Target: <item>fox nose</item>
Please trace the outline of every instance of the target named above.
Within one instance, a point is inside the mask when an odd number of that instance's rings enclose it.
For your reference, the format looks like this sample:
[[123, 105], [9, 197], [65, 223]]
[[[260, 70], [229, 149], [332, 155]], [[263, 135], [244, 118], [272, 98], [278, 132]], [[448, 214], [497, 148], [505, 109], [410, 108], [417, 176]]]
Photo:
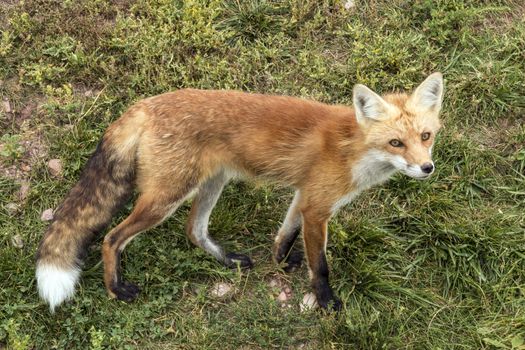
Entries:
[[424, 173], [428, 174], [432, 173], [434, 169], [434, 165], [432, 163], [428, 162], [421, 165], [421, 169]]

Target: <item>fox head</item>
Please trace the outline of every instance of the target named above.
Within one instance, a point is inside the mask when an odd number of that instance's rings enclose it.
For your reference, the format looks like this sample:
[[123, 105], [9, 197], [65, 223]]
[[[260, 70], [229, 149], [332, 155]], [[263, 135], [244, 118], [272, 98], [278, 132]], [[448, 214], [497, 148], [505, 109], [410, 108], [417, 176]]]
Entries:
[[359, 84], [354, 87], [353, 94], [353, 102], [357, 121], [366, 136], [366, 146], [377, 161], [389, 163], [392, 167], [413, 178], [421, 179], [428, 178], [433, 172], [435, 167], [432, 158], [432, 148], [436, 134], [440, 128], [439, 114], [441, 107], [444, 87], [441, 73], [433, 73], [410, 94], [395, 94], [380, 96], [365, 86]]

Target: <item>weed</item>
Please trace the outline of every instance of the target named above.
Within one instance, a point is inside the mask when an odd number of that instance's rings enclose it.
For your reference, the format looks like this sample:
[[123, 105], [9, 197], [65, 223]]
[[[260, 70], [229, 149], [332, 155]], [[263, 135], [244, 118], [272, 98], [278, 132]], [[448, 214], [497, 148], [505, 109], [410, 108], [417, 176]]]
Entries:
[[22, 140], [20, 135], [14, 135], [4, 134], [0, 139], [0, 154], [2, 161], [9, 162], [13, 162], [22, 157], [22, 156], [26, 151], [24, 147], [21, 143]]

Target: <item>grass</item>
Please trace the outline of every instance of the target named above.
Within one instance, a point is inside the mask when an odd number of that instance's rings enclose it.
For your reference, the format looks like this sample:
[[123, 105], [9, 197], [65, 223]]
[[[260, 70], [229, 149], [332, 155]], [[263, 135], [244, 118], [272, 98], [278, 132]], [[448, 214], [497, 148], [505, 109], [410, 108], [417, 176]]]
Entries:
[[[0, 3], [0, 92], [4, 109], [0, 109], [1, 145], [0, 206], [0, 349], [142, 349], [207, 348], [248, 349], [287, 348], [320, 349], [525, 349], [525, 6], [514, 0], [355, 1], [355, 7], [345, 10], [344, 1], [167, 1], [69, 1], [26, 0]], [[188, 241], [182, 230], [189, 208], [187, 204], [164, 224], [132, 241], [123, 256], [125, 277], [143, 287], [141, 297], [131, 305], [108, 299], [103, 287], [99, 237], [91, 249], [76, 297], [52, 316], [38, 298], [34, 278], [34, 253], [47, 224], [39, 221], [42, 210], [56, 207], [74, 182], [105, 128], [136, 99], [184, 87], [232, 89], [299, 96], [327, 102], [350, 104], [353, 84], [361, 82], [380, 92], [413, 88], [432, 71], [442, 71], [447, 81], [442, 130], [434, 150], [438, 173], [425, 183], [398, 176], [386, 185], [369, 191], [341, 211], [330, 223], [329, 261], [333, 285], [344, 302], [344, 311], [338, 315], [299, 311], [298, 303], [309, 288], [305, 268], [286, 276], [271, 261], [271, 243], [291, 197], [291, 191], [270, 185], [232, 184], [226, 190], [212, 216], [211, 233], [228, 247], [252, 255], [257, 267], [248, 273], [226, 270]], [[293, 288], [293, 308], [282, 308], [274, 301], [278, 291], [267, 285], [277, 275]], [[237, 290], [226, 299], [210, 298], [209, 291], [219, 281], [231, 283]], [[45, 164], [51, 158], [60, 158], [65, 166], [62, 177], [52, 177]], [[19, 196], [22, 183], [30, 184], [26, 198]], [[129, 212], [130, 206], [113, 223], [119, 222]]]

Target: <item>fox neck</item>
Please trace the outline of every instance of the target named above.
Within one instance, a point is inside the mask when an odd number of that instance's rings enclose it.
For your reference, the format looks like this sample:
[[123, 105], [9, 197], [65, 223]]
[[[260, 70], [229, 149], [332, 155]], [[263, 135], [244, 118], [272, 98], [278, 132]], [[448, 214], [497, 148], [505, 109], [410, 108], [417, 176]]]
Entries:
[[387, 160], [383, 157], [381, 152], [376, 150], [368, 150], [361, 158], [356, 161], [351, 170], [351, 178], [355, 191], [360, 192], [373, 186], [382, 183], [386, 181], [396, 172], [396, 168]]
[[380, 184], [388, 180], [397, 170], [392, 164], [382, 157], [380, 151], [372, 150], [366, 152], [363, 156], [354, 162], [351, 166], [350, 178], [351, 182], [351, 190], [336, 202], [332, 207], [332, 213], [335, 213], [340, 207], [349, 203], [350, 202], [363, 191], [375, 185]]

